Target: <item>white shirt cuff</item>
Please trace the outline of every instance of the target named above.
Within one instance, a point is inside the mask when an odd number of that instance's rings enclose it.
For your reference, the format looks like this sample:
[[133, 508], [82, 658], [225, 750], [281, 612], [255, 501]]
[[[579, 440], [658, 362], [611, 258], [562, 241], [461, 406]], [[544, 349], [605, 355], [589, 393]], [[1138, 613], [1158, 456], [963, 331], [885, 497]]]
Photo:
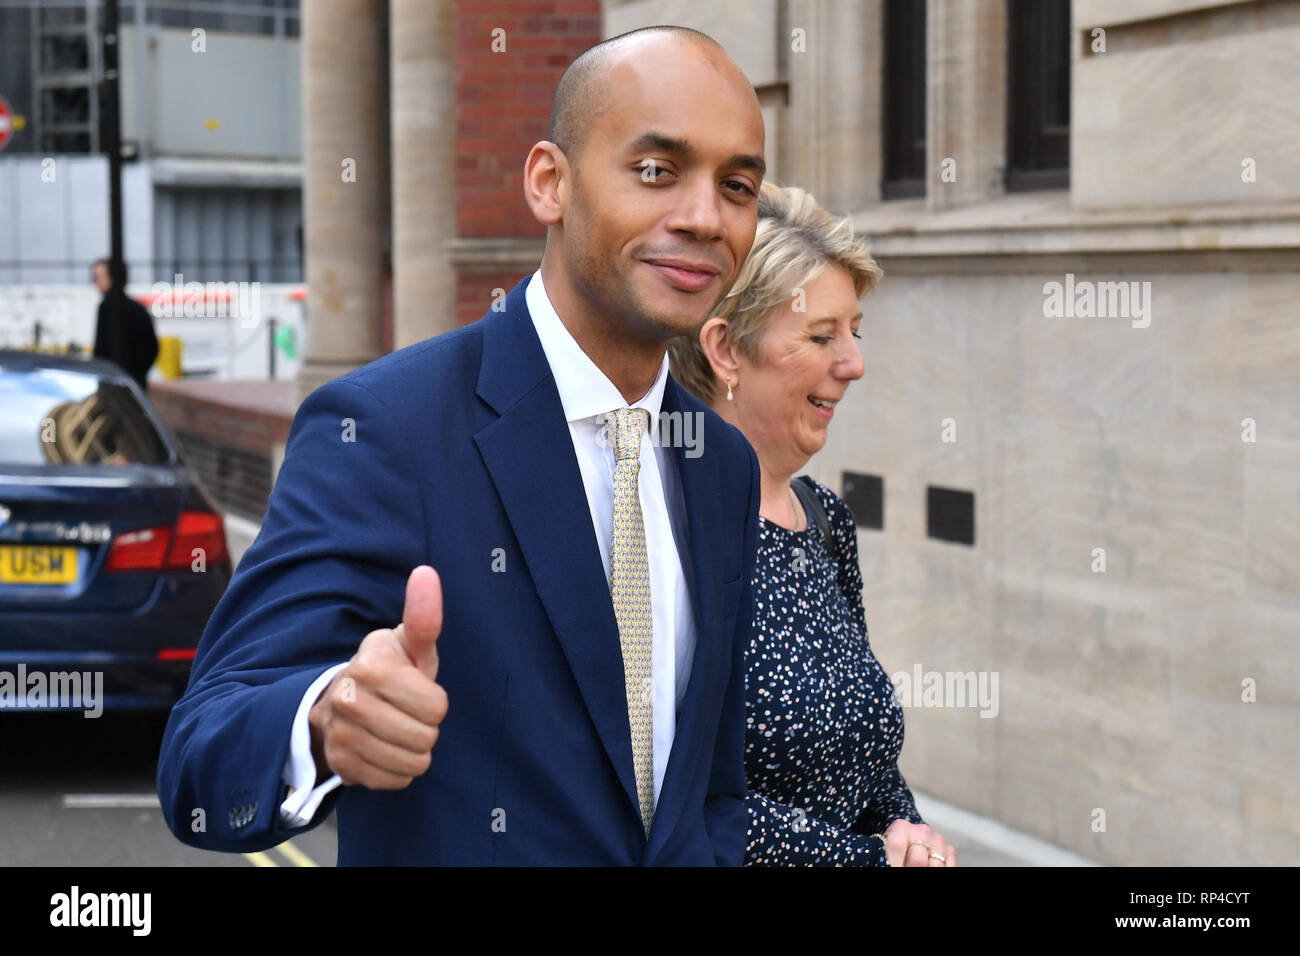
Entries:
[[337, 773], [313, 790], [312, 785], [317, 778], [318, 770], [311, 752], [311, 740], [308, 719], [311, 707], [336, 673], [348, 665], [344, 662], [327, 669], [309, 686], [297, 711], [291, 731], [290, 752], [283, 771], [283, 780], [291, 788], [280, 808], [281, 823], [287, 828], [296, 828], [308, 825], [325, 797], [343, 782]]

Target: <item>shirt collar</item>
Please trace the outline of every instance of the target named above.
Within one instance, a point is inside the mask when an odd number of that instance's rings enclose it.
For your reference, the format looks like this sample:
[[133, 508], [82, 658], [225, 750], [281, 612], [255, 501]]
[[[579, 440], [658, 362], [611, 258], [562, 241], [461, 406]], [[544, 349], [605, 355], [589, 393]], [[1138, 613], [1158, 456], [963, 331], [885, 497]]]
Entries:
[[[573, 422], [588, 419], [629, 405], [617, 388], [582, 349], [562, 322], [546, 293], [540, 268], [533, 275], [525, 291], [527, 306], [544, 353], [553, 375], [567, 422]], [[659, 418], [669, 365], [669, 356], [665, 353], [657, 378], [646, 394], [630, 407], [645, 408], [649, 414], [649, 432], [652, 443], [657, 442]]]

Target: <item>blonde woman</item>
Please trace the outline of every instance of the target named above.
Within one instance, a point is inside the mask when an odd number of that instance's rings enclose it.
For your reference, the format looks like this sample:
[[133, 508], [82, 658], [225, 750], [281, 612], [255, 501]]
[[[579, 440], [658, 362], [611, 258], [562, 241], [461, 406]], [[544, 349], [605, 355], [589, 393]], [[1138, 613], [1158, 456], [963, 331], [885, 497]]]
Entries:
[[903, 716], [885, 672], [869, 647], [853, 517], [847, 505], [823, 484], [792, 478], [823, 445], [838, 402], [865, 370], [858, 342], [859, 300], [883, 274], [848, 220], [833, 217], [804, 190], [767, 183], [761, 189], [755, 243], [727, 298], [703, 326], [697, 340], [678, 339], [669, 352], [673, 376], [744, 433], [758, 456], [761, 474], [760, 539], [754, 582], [755, 624], [746, 662], [747, 725], [746, 737], [749, 825], [745, 863], [753, 865], [955, 866], [958, 852], [923, 822], [896, 763], [903, 743]]

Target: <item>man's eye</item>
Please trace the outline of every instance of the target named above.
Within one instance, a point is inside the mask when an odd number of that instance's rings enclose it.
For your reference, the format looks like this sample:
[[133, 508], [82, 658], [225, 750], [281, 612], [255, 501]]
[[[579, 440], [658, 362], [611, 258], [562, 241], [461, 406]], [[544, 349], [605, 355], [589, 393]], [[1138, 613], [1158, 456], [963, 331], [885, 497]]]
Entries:
[[819, 336], [813, 336], [811, 339], [821, 345], [828, 344], [831, 340], [831, 336], [823, 335]]
[[727, 181], [727, 185], [739, 186], [744, 193], [750, 196], [755, 196], [757, 195], [753, 189], [746, 183], [742, 181]]
[[671, 174], [671, 170], [647, 161], [642, 166], [639, 171], [643, 179], [647, 181], [653, 181], [658, 178], [662, 174]]

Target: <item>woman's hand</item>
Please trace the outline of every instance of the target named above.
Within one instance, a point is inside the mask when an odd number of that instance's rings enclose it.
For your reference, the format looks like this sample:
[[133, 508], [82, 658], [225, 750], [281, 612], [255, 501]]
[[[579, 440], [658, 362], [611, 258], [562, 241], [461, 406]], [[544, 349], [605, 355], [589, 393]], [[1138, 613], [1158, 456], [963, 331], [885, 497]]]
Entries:
[[887, 861], [890, 866], [921, 866], [952, 867], [957, 865], [957, 850], [928, 825], [912, 823], [902, 818], [893, 821], [884, 832]]

